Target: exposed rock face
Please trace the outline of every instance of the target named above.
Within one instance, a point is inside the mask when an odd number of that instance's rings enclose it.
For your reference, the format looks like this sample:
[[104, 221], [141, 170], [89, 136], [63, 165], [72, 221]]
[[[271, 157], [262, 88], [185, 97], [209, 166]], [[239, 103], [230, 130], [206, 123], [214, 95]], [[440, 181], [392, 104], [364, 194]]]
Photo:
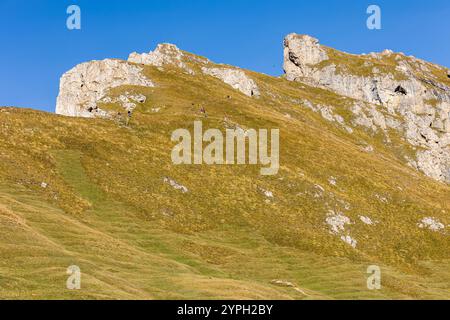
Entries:
[[216, 67], [209, 67], [210, 61], [206, 59], [186, 54], [173, 44], [159, 44], [154, 51], [147, 53], [139, 54], [135, 52], [131, 54], [128, 59], [129, 62], [157, 67], [162, 69], [166, 66], [176, 67], [191, 75], [195, 75], [197, 73], [189, 66], [191, 62], [201, 66], [202, 73], [218, 78], [235, 89], [240, 91], [248, 96], [259, 96], [260, 94], [259, 89], [255, 82], [247, 76], [245, 72], [241, 70], [225, 67], [218, 68]]
[[[306, 36], [291, 34], [286, 37], [284, 44], [284, 68], [287, 79], [292, 81], [299, 80], [312, 85], [330, 89], [342, 95], [376, 104], [381, 104], [394, 107], [406, 101], [410, 105], [423, 104], [424, 100], [437, 99], [444, 102], [450, 102], [450, 88], [433, 80], [434, 76], [427, 70], [428, 64], [412, 57], [401, 59], [402, 54], [395, 54], [390, 51], [386, 51], [380, 54], [374, 54], [357, 56], [348, 54], [346, 58], [350, 60], [359, 57], [365, 60], [366, 67], [371, 65], [371, 60], [396, 59], [397, 63], [396, 69], [391, 73], [380, 73], [378, 69], [365, 76], [354, 74], [350, 71], [346, 72], [337, 72], [337, 65], [340, 61], [335, 61], [328, 57], [325, 48], [320, 45], [317, 39]], [[421, 68], [424, 77], [416, 77], [416, 68]], [[329, 61], [324, 65], [320, 65], [324, 61]], [[417, 66], [411, 66], [414, 62]], [[446, 72], [442, 68], [442, 73]]]
[[60, 83], [60, 91], [57, 100], [56, 113], [63, 115], [77, 117], [82, 117], [109, 116], [106, 112], [98, 108], [97, 103], [104, 99], [109, 89], [125, 85], [152, 87], [155, 85], [141, 73], [142, 68], [130, 64], [123, 61], [109, 59], [101, 61], [93, 61], [81, 64], [72, 69], [62, 76]]
[[[416, 160], [409, 163], [435, 180], [450, 182], [450, 86], [444, 82], [447, 70], [443, 68], [412, 57], [407, 57], [402, 54], [395, 54], [388, 49], [382, 53], [356, 56], [344, 53], [320, 46], [318, 40], [308, 36], [290, 34], [284, 40], [284, 68], [287, 80], [303, 82], [313, 86], [332, 90], [337, 93], [361, 101], [351, 109], [355, 117], [352, 124], [366, 127], [374, 131], [383, 130], [389, 142], [387, 130], [394, 129], [401, 133], [409, 144], [419, 149]], [[331, 114], [329, 106], [318, 106], [324, 116]], [[354, 66], [345, 61], [356, 61], [360, 69], [352, 70]], [[337, 120], [330, 116], [330, 121]], [[385, 67], [384, 73], [379, 69]], [[442, 78], [436, 75], [442, 73]]]
[[[390, 134], [393, 130], [400, 134], [413, 150], [416, 150], [416, 157], [405, 159], [410, 165], [436, 180], [450, 182], [450, 81], [447, 69], [420, 60], [387, 50], [381, 53], [373, 53], [366, 55], [352, 55], [337, 51], [320, 45], [318, 40], [312, 37], [290, 34], [284, 40], [284, 68], [287, 80], [304, 82], [312, 86], [331, 90], [343, 96], [357, 100], [349, 108], [354, 118], [350, 120], [339, 115], [333, 105], [317, 105], [305, 100], [299, 103], [318, 113], [325, 119], [343, 128], [349, 134], [353, 134], [355, 127], [361, 127], [374, 132], [382, 132], [386, 144], [391, 142]], [[113, 88], [125, 85], [153, 87], [153, 82], [142, 74], [143, 65], [153, 66], [163, 71], [168, 68], [178, 68], [183, 72], [193, 76], [200, 73], [217, 78], [233, 88], [250, 97], [260, 97], [260, 90], [256, 82], [243, 70], [223, 65], [215, 65], [208, 60], [182, 51], [172, 44], [160, 44], [154, 51], [142, 54], [134, 53], [130, 54], [128, 62], [117, 60], [94, 61], [81, 64], [68, 72], [61, 78], [60, 91], [57, 101], [56, 113], [64, 115], [86, 117], [110, 117], [109, 113], [99, 108], [99, 103], [116, 103], [121, 105], [125, 111], [132, 112], [139, 103], [144, 103], [147, 97], [139, 97], [126, 94], [115, 98], [108, 96], [108, 91]]]
[[166, 67], [173, 67], [181, 69], [186, 73], [192, 75], [197, 73], [189, 66], [195, 66], [205, 74], [213, 76], [220, 79], [227, 84], [249, 96], [260, 96], [259, 89], [255, 82], [247, 76], [244, 71], [227, 67], [219, 68], [208, 68], [210, 60], [185, 53], [172, 44], [160, 44], [153, 52], [140, 54], [136, 53], [130, 54], [128, 62], [111, 59], [82, 63], [63, 75], [60, 81], [60, 91], [57, 99], [56, 114], [78, 117], [110, 117], [109, 113], [99, 108], [98, 103], [118, 103], [128, 112], [132, 112], [137, 105], [135, 104], [145, 102], [146, 97], [124, 96], [113, 98], [107, 95], [110, 89], [124, 85], [154, 87], [153, 82], [145, 77], [142, 72], [143, 68], [135, 64], [154, 66], [162, 70]]
[[202, 67], [202, 71], [204, 74], [212, 76], [217, 78], [248, 96], [259, 96], [260, 92], [258, 87], [254, 80], [248, 77], [244, 71], [238, 69], [224, 68], [210, 68]]
[[193, 70], [189, 68], [184, 60], [187, 59], [182, 51], [176, 46], [172, 44], [159, 44], [155, 50], [151, 52], [147, 53], [139, 54], [135, 52], [129, 55], [128, 61], [134, 63], [148, 65], [162, 68], [166, 65], [176, 66], [179, 68], [184, 69], [187, 73], [192, 74], [196, 74]]
[[284, 41], [284, 60], [285, 62], [284, 66], [287, 77], [288, 80], [292, 81], [300, 78], [309, 77], [311, 69], [309, 66], [313, 66], [318, 64], [325, 60], [329, 60], [325, 51], [320, 45], [318, 40], [312, 37], [306, 35], [302, 36], [295, 34], [289, 34]]

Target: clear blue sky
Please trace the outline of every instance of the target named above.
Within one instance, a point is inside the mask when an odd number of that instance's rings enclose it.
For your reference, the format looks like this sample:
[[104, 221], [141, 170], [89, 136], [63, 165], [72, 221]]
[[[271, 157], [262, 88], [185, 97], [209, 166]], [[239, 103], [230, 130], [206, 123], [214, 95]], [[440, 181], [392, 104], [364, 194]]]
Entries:
[[[75, 65], [88, 60], [110, 58], [127, 58], [130, 51], [148, 52], [161, 42], [176, 43], [181, 49], [206, 56], [214, 61], [226, 63], [274, 75], [282, 74], [282, 40], [285, 35], [292, 32], [310, 34], [319, 38], [322, 43], [351, 53], [365, 53], [388, 48], [417, 56], [450, 67], [450, 1], [446, 0], [292, 0], [276, 1], [260, 0], [46, 0], [0, 0], [0, 105], [17, 106], [53, 111], [58, 90], [60, 76]], [[82, 12], [82, 31], [69, 31], [66, 27], [66, 8], [72, 4], [80, 5]], [[366, 28], [366, 9], [371, 4], [378, 4], [382, 10], [382, 31], [371, 31]]]

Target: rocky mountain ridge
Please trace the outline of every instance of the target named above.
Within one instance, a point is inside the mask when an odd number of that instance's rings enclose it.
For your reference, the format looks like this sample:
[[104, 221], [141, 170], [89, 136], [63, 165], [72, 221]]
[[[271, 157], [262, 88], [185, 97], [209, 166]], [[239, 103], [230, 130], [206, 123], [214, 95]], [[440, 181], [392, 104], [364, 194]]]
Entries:
[[[385, 131], [387, 140], [389, 140], [388, 130], [397, 131], [413, 148], [417, 149], [416, 159], [409, 159], [410, 164], [436, 180], [450, 182], [450, 82], [448, 69], [428, 63], [424, 61], [387, 50], [379, 54], [374, 53], [360, 56], [348, 54], [321, 46], [318, 40], [309, 36], [290, 34], [284, 40], [284, 68], [287, 80], [304, 82], [316, 87], [326, 88], [339, 94], [356, 100], [350, 109], [354, 116], [353, 124], [366, 127], [374, 131], [380, 130]], [[380, 68], [385, 68], [384, 73]]]
[[[284, 66], [285, 76], [288, 81], [299, 82], [315, 87], [333, 91], [346, 101], [351, 118], [346, 120], [341, 116], [336, 114], [334, 105], [317, 105], [310, 101], [298, 101], [301, 105], [321, 114], [327, 121], [340, 123], [350, 135], [357, 126], [376, 134], [382, 133], [385, 143], [392, 144], [392, 140], [398, 135], [412, 151], [412, 155], [403, 159], [411, 166], [437, 181], [450, 182], [450, 82], [448, 69], [424, 61], [387, 50], [381, 53], [373, 53], [366, 55], [356, 55], [344, 53], [321, 45], [317, 39], [305, 35], [289, 34], [284, 41]], [[205, 58], [182, 51], [172, 44], [160, 44], [153, 52], [140, 54], [132, 52], [127, 61], [114, 60], [94, 61], [79, 65], [64, 75], [61, 80], [60, 91], [57, 103], [56, 113], [69, 116], [114, 118], [115, 112], [106, 111], [99, 107], [102, 103], [119, 102], [125, 112], [131, 113], [141, 101], [145, 101], [146, 97], [141, 95], [122, 95], [116, 98], [108, 96], [109, 90], [120, 86], [159, 87], [156, 83], [142, 73], [143, 66], [152, 66], [162, 71], [174, 68], [189, 76], [205, 75], [217, 78], [246, 96], [256, 98], [264, 96], [276, 99], [269, 90], [265, 90], [250, 76], [248, 71], [225, 65], [218, 65]]]

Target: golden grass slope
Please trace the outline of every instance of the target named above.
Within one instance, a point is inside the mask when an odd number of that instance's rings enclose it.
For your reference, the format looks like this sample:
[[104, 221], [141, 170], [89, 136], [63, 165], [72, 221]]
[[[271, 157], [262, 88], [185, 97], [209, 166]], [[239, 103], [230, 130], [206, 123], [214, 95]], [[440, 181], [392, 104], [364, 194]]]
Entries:
[[[4, 298], [185, 299], [241, 298], [252, 299], [381, 299], [450, 298], [449, 231], [433, 232], [417, 227], [423, 217], [434, 217], [446, 225], [450, 224], [450, 187], [432, 180], [408, 167], [403, 159], [410, 152], [399, 138], [387, 145], [381, 137], [357, 127], [351, 135], [341, 127], [326, 121], [303, 105], [304, 99], [320, 104], [333, 105], [345, 119], [351, 116], [347, 111], [352, 102], [333, 93], [280, 79], [248, 72], [258, 83], [263, 94], [259, 99], [246, 97], [213, 77], [188, 75], [175, 68], [167, 68], [164, 72], [152, 67], [145, 67], [145, 74], [157, 84], [156, 88], [122, 87], [113, 89], [110, 94], [117, 95], [125, 91], [146, 94], [147, 102], [139, 105], [129, 125], [125, 127], [124, 120], [75, 119], [25, 109], [3, 108], [0, 112], [0, 296]], [[281, 168], [278, 176], [264, 177], [259, 174], [259, 166], [173, 166], [170, 157], [173, 144], [170, 140], [172, 131], [179, 128], [192, 128], [194, 120], [202, 120], [205, 128], [221, 128], [237, 125], [244, 128], [279, 128], [281, 133]], [[352, 220], [347, 230], [358, 242], [356, 250], [333, 235], [325, 221], [330, 210], [341, 212]], [[66, 267], [77, 264], [82, 269], [82, 290], [74, 292], [66, 289]], [[382, 291], [367, 290], [367, 267], [374, 264], [382, 268]], [[170, 177], [189, 188], [189, 192], [184, 194], [164, 183], [163, 177]], [[301, 290], [277, 285], [272, 280], [290, 281]], [[371, 226], [361, 223], [360, 216], [368, 216], [379, 223]], [[274, 199], [267, 199], [260, 190], [273, 191]], [[371, 144], [376, 151], [368, 154], [362, 147]], [[207, 110], [208, 118], [199, 112], [201, 105]], [[331, 177], [335, 177], [336, 185], [328, 183]], [[101, 107], [115, 109], [114, 104]]]

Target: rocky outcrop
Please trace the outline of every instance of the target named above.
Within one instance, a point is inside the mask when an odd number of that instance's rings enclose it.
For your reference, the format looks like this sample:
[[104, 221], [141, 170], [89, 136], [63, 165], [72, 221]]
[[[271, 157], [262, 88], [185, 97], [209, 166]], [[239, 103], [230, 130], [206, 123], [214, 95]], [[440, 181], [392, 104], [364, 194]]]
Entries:
[[176, 46], [172, 44], [159, 44], [155, 50], [151, 52], [139, 54], [135, 52], [131, 54], [128, 59], [129, 62], [146, 65], [153, 66], [161, 68], [168, 65], [177, 67], [184, 70], [189, 74], [195, 75], [195, 72], [188, 67], [185, 60], [188, 60], [183, 52]]
[[329, 59], [324, 49], [320, 45], [318, 40], [312, 37], [305, 35], [301, 36], [296, 34], [289, 34], [284, 41], [284, 69], [288, 80], [291, 81], [311, 76], [312, 67], [324, 61]]
[[[60, 89], [56, 107], [56, 113], [63, 115], [77, 117], [97, 117], [95, 116], [107, 117], [108, 113], [98, 107], [98, 103], [107, 98], [106, 96], [109, 90], [113, 88], [125, 85], [150, 87], [154, 86], [153, 82], [142, 74], [142, 68], [119, 60], [108, 59], [101, 61], [93, 61], [81, 64], [77, 66], [63, 75], [60, 81]], [[129, 101], [124, 102], [129, 104]]]
[[210, 61], [207, 59], [187, 54], [182, 51], [176, 46], [172, 44], [159, 44], [155, 50], [151, 52], [140, 54], [135, 52], [129, 55], [128, 61], [133, 63], [152, 66], [160, 68], [162, 71], [165, 67], [169, 66], [178, 68], [191, 75], [196, 75], [196, 72], [189, 65], [193, 63], [200, 67], [203, 74], [209, 75], [217, 78], [248, 96], [260, 96], [260, 91], [254, 80], [249, 78], [244, 71], [238, 69], [226, 67], [209, 67]]
[[[289, 34], [284, 40], [284, 71], [288, 80], [305, 82], [314, 86], [330, 89], [342, 95], [376, 104], [383, 104], [391, 111], [402, 102], [406, 102], [410, 105], [420, 105], [427, 100], [437, 99], [444, 102], [450, 102], [450, 87], [436, 81], [434, 75], [429, 69], [429, 65], [423, 61], [387, 50], [380, 54], [373, 53], [369, 55], [352, 55], [339, 52], [342, 61], [329, 57], [326, 48], [320, 45], [318, 40], [306, 35]], [[346, 70], [345, 66], [340, 65], [352, 60], [362, 64], [367, 74], [363, 75]], [[390, 72], [382, 72], [376, 67], [377, 63], [383, 64], [383, 60], [394, 60], [396, 65]], [[445, 74], [446, 70], [441, 68], [440, 73]], [[416, 73], [421, 70], [421, 77]], [[327, 49], [332, 52], [338, 52], [332, 49]], [[339, 72], [337, 67], [342, 68]]]
[[[417, 149], [417, 157], [409, 163], [435, 180], [450, 182], [450, 87], [439, 79], [445, 79], [446, 69], [400, 53], [396, 54], [389, 50], [383, 52], [357, 56], [341, 52], [321, 46], [318, 40], [309, 36], [290, 34], [284, 40], [284, 71], [288, 80], [303, 82], [313, 86], [331, 90], [337, 93], [361, 101], [351, 109], [354, 115], [353, 125], [362, 126], [374, 131], [382, 130], [386, 133], [387, 141], [389, 141], [388, 130], [393, 129], [398, 131], [410, 145]], [[328, 115], [330, 107], [319, 107], [322, 114]], [[442, 74], [441, 78], [436, 75]]]
[[250, 97], [256, 96], [256, 97], [260, 96], [260, 92], [258, 87], [255, 81], [248, 77], [244, 71], [238, 69], [224, 68], [210, 68], [202, 67], [202, 72], [207, 75], [215, 77], [221, 80], [235, 89], [240, 91], [244, 94]]
[[177, 68], [190, 75], [194, 75], [197, 73], [190, 67], [194, 66], [205, 74], [218, 78], [235, 89], [240, 91], [248, 96], [260, 96], [259, 89], [255, 82], [247, 76], [244, 71], [226, 67], [215, 68], [209, 67], [211, 63], [208, 59], [185, 53], [172, 44], [160, 44], [153, 52], [139, 54], [135, 52], [130, 55], [127, 62], [119, 60], [109, 59], [101, 61], [93, 61], [80, 64], [63, 75], [60, 81], [60, 91], [57, 99], [56, 114], [77, 117], [102, 117], [107, 118], [112, 115], [99, 107], [99, 103], [115, 103], [121, 105], [126, 112], [131, 112], [136, 108], [137, 104], [145, 102], [146, 97], [139, 97], [127, 94], [116, 98], [108, 96], [108, 91], [113, 88], [126, 85], [135, 86], [154, 87], [154, 83], [145, 77], [142, 71], [144, 65], [156, 67], [163, 71], [168, 67]]

